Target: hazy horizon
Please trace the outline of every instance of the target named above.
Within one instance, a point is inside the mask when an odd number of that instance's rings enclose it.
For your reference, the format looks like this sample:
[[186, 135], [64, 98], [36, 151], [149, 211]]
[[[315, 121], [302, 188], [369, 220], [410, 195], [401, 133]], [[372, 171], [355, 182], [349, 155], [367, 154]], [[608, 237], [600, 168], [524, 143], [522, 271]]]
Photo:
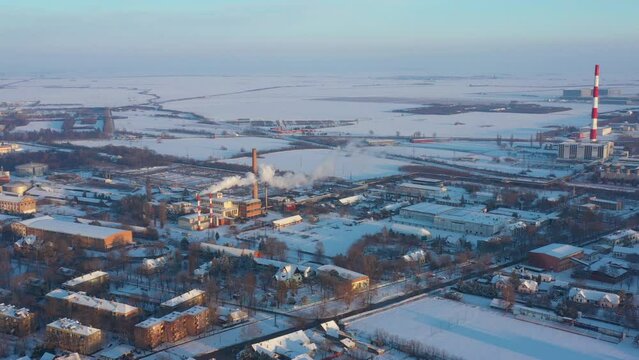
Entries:
[[86, 1], [72, 0], [61, 2], [0, 0], [4, 16], [0, 26], [0, 50], [0, 76], [130, 76], [163, 75], [339, 74], [514, 75], [548, 74], [562, 76], [590, 74], [593, 63], [601, 63], [608, 76], [628, 76], [637, 73], [639, 52], [639, 24], [633, 16], [639, 12], [639, 1], [539, 1], [517, 2], [499, 0], [450, 2], [446, 1], [264, 1], [246, 0], [224, 1]]

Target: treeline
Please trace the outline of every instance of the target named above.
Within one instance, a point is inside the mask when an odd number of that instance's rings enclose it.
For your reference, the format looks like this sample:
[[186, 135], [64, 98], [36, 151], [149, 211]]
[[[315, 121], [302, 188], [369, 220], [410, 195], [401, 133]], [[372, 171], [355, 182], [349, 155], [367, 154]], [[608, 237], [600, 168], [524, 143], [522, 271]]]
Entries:
[[[93, 131], [73, 131], [73, 123], [69, 124], [66, 120], [63, 124], [63, 132], [50, 129], [42, 129], [35, 131], [21, 132], [23, 131], [11, 132], [5, 131], [2, 135], [2, 140], [7, 141], [35, 142], [42, 143], [51, 143], [55, 141], [68, 140], [78, 140], [91, 139], [106, 138], [103, 132], [97, 129]], [[69, 130], [69, 126], [71, 126], [71, 130]]]
[[[50, 150], [35, 152], [16, 152], [7, 154], [0, 157], [3, 167], [7, 170], [14, 170], [16, 165], [31, 162], [38, 162], [45, 163], [53, 170], [59, 170], [87, 167], [97, 167], [103, 165], [114, 163], [128, 167], [143, 167], [167, 165], [174, 160], [172, 157], [158, 154], [150, 150], [109, 145], [104, 147], [96, 148], [89, 148], [72, 146], [69, 151]], [[114, 157], [104, 157], [105, 153]]]

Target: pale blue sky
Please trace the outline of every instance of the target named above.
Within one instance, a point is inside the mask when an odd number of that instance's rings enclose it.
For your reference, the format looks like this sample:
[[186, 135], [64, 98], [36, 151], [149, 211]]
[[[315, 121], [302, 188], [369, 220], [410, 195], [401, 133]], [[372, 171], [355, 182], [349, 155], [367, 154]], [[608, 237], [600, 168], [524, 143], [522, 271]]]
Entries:
[[40, 73], [81, 74], [132, 74], [339, 73], [361, 72], [453, 74], [524, 73], [560, 73], [591, 68], [595, 62], [601, 62], [609, 70], [620, 74], [637, 72], [639, 59], [639, 0], [458, 0], [188, 0], [172, 1], [150, 0], [68, 0], [18, 1], [0, 0], [0, 74]]

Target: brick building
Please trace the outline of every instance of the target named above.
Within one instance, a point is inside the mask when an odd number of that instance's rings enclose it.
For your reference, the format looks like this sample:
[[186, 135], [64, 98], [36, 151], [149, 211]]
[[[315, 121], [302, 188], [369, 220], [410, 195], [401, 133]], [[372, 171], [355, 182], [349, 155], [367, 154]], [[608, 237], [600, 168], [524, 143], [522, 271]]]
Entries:
[[11, 305], [0, 304], [0, 333], [9, 334], [22, 337], [31, 333], [35, 330], [36, 320], [35, 314], [24, 308], [16, 308], [15, 306]]
[[165, 342], [173, 343], [188, 336], [193, 336], [201, 334], [208, 328], [210, 312], [208, 308], [200, 306], [195, 306], [183, 312], [173, 312], [160, 318], [150, 318], [134, 326], [134, 340], [136, 347], [144, 349], [152, 349]]
[[74, 278], [63, 283], [62, 287], [68, 290], [75, 291], [80, 291], [88, 293], [93, 293], [98, 292], [104, 289], [108, 286], [109, 278], [108, 273], [101, 271], [95, 271], [90, 273]]
[[50, 312], [59, 316], [70, 316], [84, 323], [104, 329], [117, 331], [128, 332], [139, 319], [141, 312], [139, 308], [125, 304], [89, 296], [81, 292], [74, 292], [61, 289], [57, 289], [48, 293], [46, 297]]
[[37, 209], [36, 203], [36, 199], [26, 196], [12, 196], [0, 193], [0, 211], [8, 213], [19, 214], [28, 214], [35, 213]]
[[205, 304], [206, 300], [206, 295], [204, 291], [198, 289], [194, 289], [164, 302], [160, 304], [161, 311], [164, 313], [169, 313], [169, 312], [185, 310], [192, 307], [197, 305], [201, 305]]
[[563, 271], [573, 266], [574, 264], [571, 258], [580, 259], [584, 257], [584, 252], [582, 248], [565, 244], [554, 243], [529, 251], [528, 256], [529, 262], [531, 265], [545, 269], [556, 271]]
[[83, 325], [79, 321], [63, 318], [46, 325], [46, 343], [54, 347], [57, 347], [72, 352], [77, 352], [81, 354], [88, 355], [99, 351], [102, 347], [104, 339], [102, 330]]
[[251, 199], [249, 200], [245, 200], [238, 202], [239, 217], [244, 219], [253, 218], [259, 216], [263, 214], [262, 207], [262, 203], [260, 199]]

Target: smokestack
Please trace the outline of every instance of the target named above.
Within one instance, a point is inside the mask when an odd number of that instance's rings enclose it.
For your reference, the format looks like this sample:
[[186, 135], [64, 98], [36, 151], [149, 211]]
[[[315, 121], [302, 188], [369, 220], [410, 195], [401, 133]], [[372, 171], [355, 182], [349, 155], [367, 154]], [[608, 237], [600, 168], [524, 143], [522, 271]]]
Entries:
[[268, 211], [268, 187], [265, 183], [264, 190], [265, 188], [265, 200], [264, 213], [267, 213]]
[[590, 133], [590, 139], [593, 143], [597, 141], [597, 127], [598, 115], [599, 93], [599, 74], [600, 76], [599, 63], [595, 67], [595, 72], [593, 94], [593, 99], [592, 116], [591, 114], [592, 120], [592, 125]]
[[209, 228], [213, 227], [213, 193], [209, 193]]
[[253, 174], [257, 177], [253, 184], [252, 195], [253, 199], [259, 199], [258, 190], [258, 185], [257, 181], [258, 171], [257, 156], [257, 152], [256, 148], [252, 148], [252, 170]]
[[201, 198], [199, 192], [197, 195], [196, 193], [197, 207], [197, 229], [200, 230], [201, 230], [201, 225], [200, 227], [201, 221]]

